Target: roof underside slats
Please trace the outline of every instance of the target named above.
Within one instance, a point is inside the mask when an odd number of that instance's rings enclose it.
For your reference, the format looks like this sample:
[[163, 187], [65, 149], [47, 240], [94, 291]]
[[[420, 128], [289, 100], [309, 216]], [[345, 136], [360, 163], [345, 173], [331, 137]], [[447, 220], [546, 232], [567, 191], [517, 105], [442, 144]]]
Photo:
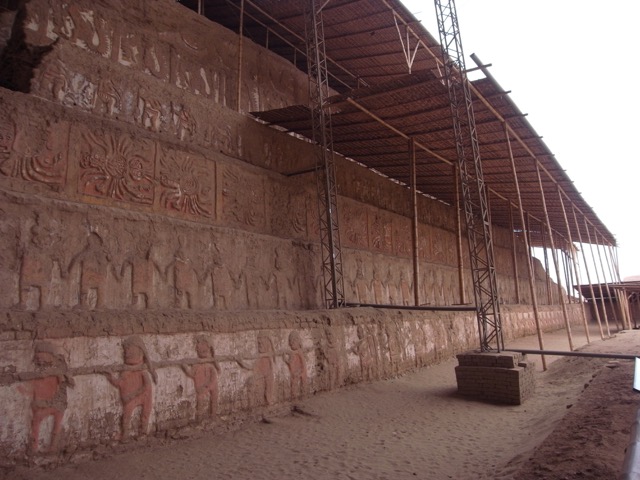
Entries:
[[[330, 100], [335, 151], [404, 184], [409, 182], [408, 137], [414, 138], [417, 146], [417, 184], [421, 192], [453, 206], [457, 201], [453, 166], [457, 161], [447, 87], [441, 82], [439, 68], [440, 48], [437, 42], [398, 0], [330, 0], [323, 9], [324, 32], [331, 82], [336, 94]], [[558, 243], [567, 238], [567, 220], [573, 241], [588, 241], [586, 221], [593, 243], [615, 244], [615, 239], [578, 192], [573, 183], [525, 117], [493, 78], [489, 77], [472, 82], [475, 115], [484, 179], [488, 189], [492, 223], [508, 228], [520, 231], [517, 196], [505, 130], [505, 120], [509, 127], [511, 150], [517, 170], [523, 207], [529, 218], [529, 228], [533, 245], [549, 245], [541, 225], [546, 219], [536, 168], [539, 162], [548, 215]], [[304, 19], [303, 0], [245, 0], [244, 35], [265, 46], [268, 29], [268, 48], [293, 62], [305, 71]], [[311, 117], [307, 106], [296, 105], [265, 112], [251, 112], [260, 120], [306, 137], [311, 137]], [[213, 20], [237, 31], [239, 23], [240, 0], [204, 0], [205, 14]], [[415, 58], [409, 70], [404, 51], [415, 52]]]

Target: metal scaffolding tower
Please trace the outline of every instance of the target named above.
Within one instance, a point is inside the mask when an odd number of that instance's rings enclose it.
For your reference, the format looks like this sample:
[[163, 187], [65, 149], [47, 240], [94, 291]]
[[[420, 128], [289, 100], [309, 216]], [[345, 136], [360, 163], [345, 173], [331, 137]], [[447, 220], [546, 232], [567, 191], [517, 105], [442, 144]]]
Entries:
[[328, 308], [337, 308], [345, 304], [343, 269], [338, 220], [336, 179], [330, 111], [326, 106], [326, 100], [330, 97], [322, 15], [322, 9], [327, 2], [318, 8], [315, 0], [305, 0], [305, 25], [309, 86], [310, 106], [312, 119], [313, 139], [317, 146], [316, 172], [319, 204], [319, 224], [323, 273], [323, 288], [325, 303]]
[[435, 4], [444, 65], [444, 80], [448, 89], [452, 115], [467, 230], [473, 283], [481, 350], [490, 351], [494, 342], [498, 352], [504, 348], [499, 305], [497, 293], [497, 285], [489, 207], [483, 175], [470, 86], [466, 74], [465, 62], [454, 0], [434, 0]]

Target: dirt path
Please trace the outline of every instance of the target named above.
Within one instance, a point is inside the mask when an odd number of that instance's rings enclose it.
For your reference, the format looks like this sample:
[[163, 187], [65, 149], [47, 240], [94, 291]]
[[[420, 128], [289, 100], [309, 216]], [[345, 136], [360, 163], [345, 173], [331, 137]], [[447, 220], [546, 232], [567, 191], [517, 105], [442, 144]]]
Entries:
[[[300, 478], [311, 479], [511, 479], [521, 469], [527, 467], [535, 450], [569, 412], [578, 412], [577, 423], [582, 418], [575, 406], [585, 387], [608, 361], [548, 357], [550, 370], [538, 374], [536, 395], [522, 406], [502, 406], [473, 401], [457, 396], [453, 360], [409, 374], [401, 378], [348, 388], [338, 392], [320, 394], [300, 402], [290, 415], [270, 418], [237, 431], [151, 445], [131, 444], [131, 452], [48, 471], [22, 468], [9, 472], [10, 478], [39, 480], [114, 479], [264, 479]], [[639, 353], [640, 331], [630, 331], [605, 341], [594, 335], [589, 350]], [[618, 436], [628, 443], [628, 429], [640, 400], [632, 395], [627, 411], [632, 411], [631, 418], [620, 420], [627, 428], [616, 426]], [[567, 350], [566, 332], [545, 335], [545, 348]], [[542, 455], [527, 476], [516, 475], [518, 479], [551, 478], [543, 468], [548, 452]], [[606, 370], [617, 373], [621, 391], [631, 387], [625, 368]], [[537, 338], [530, 337], [510, 343], [508, 347], [537, 348]], [[575, 345], [584, 345], [586, 338], [575, 331]], [[571, 451], [567, 438], [561, 438], [564, 455]], [[615, 398], [597, 396], [593, 402], [615, 402]], [[608, 461], [620, 466], [624, 455], [623, 448], [618, 457]], [[607, 431], [596, 433], [594, 421], [593, 435], [602, 435], [601, 442], [606, 443]], [[550, 444], [551, 451], [559, 445]], [[586, 431], [583, 440], [591, 436]]]

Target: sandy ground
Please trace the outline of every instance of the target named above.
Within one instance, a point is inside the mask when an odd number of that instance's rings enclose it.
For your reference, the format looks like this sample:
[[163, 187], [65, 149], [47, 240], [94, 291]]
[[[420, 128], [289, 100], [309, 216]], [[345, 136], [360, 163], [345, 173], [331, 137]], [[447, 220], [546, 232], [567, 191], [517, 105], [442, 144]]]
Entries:
[[[347, 388], [337, 392], [320, 394], [299, 402], [288, 415], [270, 417], [236, 431], [216, 435], [211, 433], [181, 440], [168, 440], [147, 445], [132, 443], [129, 452], [51, 470], [21, 468], [4, 473], [6, 478], [43, 480], [108, 479], [272, 479], [293, 478], [316, 479], [520, 479], [608, 479], [617, 477], [629, 438], [629, 428], [640, 405], [640, 394], [632, 392], [633, 362], [547, 356], [548, 370], [537, 374], [536, 395], [520, 406], [506, 406], [473, 401], [457, 395], [453, 360], [408, 374], [400, 378]], [[602, 341], [594, 329], [591, 345], [581, 348], [590, 351], [640, 354], [640, 331], [619, 332], [614, 338]], [[561, 331], [544, 336], [546, 349], [568, 350], [567, 332]], [[508, 344], [508, 348], [537, 348], [537, 338], [527, 337]], [[586, 344], [585, 333], [574, 329], [574, 346]]]

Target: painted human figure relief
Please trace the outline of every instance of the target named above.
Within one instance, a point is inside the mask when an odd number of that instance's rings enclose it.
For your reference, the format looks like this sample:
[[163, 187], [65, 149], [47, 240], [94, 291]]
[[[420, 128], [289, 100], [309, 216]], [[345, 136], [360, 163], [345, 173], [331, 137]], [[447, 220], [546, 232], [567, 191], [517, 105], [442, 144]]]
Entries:
[[153, 404], [153, 392], [152, 381], [157, 383], [157, 376], [148, 356], [144, 343], [139, 336], [130, 336], [123, 341], [124, 366], [119, 374], [107, 373], [107, 378], [112, 385], [118, 388], [123, 410], [121, 424], [121, 439], [125, 440], [132, 436], [132, 422], [136, 409], [141, 408], [140, 423], [138, 431], [140, 435], [148, 433], [150, 420]]
[[[29, 451], [32, 454], [38, 453], [46, 447], [46, 451], [50, 453], [58, 450], [60, 437], [62, 432], [62, 423], [67, 405], [67, 388], [75, 386], [74, 378], [68, 373], [67, 365], [63, 355], [59, 354], [50, 342], [40, 342], [35, 345], [34, 352], [34, 362], [36, 370], [31, 379], [18, 387], [19, 392], [30, 396], [31, 400], [30, 406], [32, 414]], [[41, 439], [41, 426], [50, 416], [54, 420], [49, 439]]]
[[251, 365], [244, 360], [236, 359], [237, 363], [243, 368], [252, 372], [249, 387], [250, 403], [270, 405], [275, 402], [274, 393], [274, 373], [275, 353], [271, 339], [266, 332], [260, 332], [257, 338], [258, 356]]
[[307, 377], [306, 364], [302, 347], [302, 342], [299, 333], [294, 330], [289, 334], [289, 345], [291, 349], [291, 352], [285, 354], [284, 359], [289, 368], [290, 376], [291, 398], [294, 399], [304, 396], [307, 386]]
[[344, 353], [341, 349], [340, 343], [336, 337], [335, 330], [328, 326], [325, 330], [326, 343], [322, 347], [322, 355], [326, 364], [329, 376], [329, 388], [332, 389], [336, 388], [342, 385], [344, 376], [342, 362], [342, 358]]
[[373, 336], [364, 325], [358, 325], [356, 330], [357, 334], [357, 340], [352, 350], [360, 357], [361, 373], [361, 379], [364, 381], [369, 381], [374, 380], [377, 376], [377, 350]]
[[196, 395], [196, 420], [200, 421], [208, 417], [212, 418], [216, 417], [218, 400], [218, 376], [220, 372], [220, 368], [218, 363], [215, 358], [215, 352], [207, 337], [200, 335], [195, 338], [195, 346], [199, 363], [191, 364], [184, 364], [181, 366], [184, 372], [189, 378], [193, 379]]

